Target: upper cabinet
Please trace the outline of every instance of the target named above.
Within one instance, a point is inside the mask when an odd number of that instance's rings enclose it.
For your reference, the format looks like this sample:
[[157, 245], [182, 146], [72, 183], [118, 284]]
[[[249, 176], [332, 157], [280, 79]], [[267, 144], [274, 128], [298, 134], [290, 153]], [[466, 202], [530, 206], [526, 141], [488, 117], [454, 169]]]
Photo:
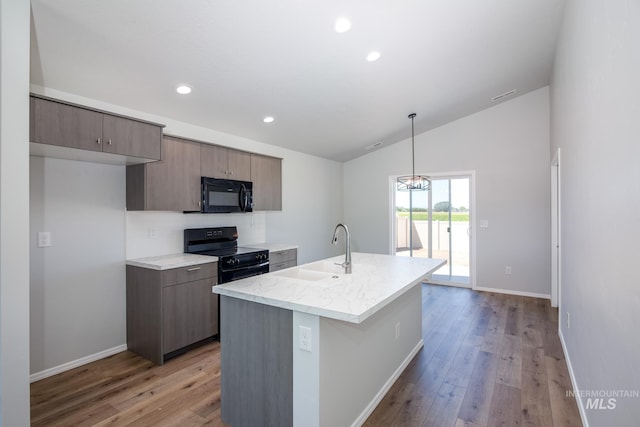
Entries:
[[[114, 154], [131, 158], [138, 158], [142, 161], [159, 160], [161, 156], [162, 125], [137, 120], [58, 101], [31, 95], [30, 101], [30, 141], [34, 143]], [[100, 161], [99, 156], [95, 161]]]
[[162, 141], [163, 160], [157, 162], [128, 166], [126, 170], [126, 205], [128, 210], [155, 210], [184, 212], [193, 211], [200, 211], [201, 197], [200, 190], [201, 186], [200, 179], [200, 143], [175, 137], [165, 136]]
[[200, 167], [202, 176], [215, 178], [247, 181], [251, 181], [251, 154], [246, 152], [236, 150], [218, 146], [202, 143], [201, 146], [201, 160]]
[[282, 159], [255, 154], [251, 154], [251, 180], [253, 183], [253, 188], [254, 210], [262, 211], [267, 210], [282, 210]]
[[[191, 140], [165, 135], [162, 142], [163, 159], [157, 162], [128, 166], [126, 172], [126, 204], [128, 210], [157, 210], [187, 212], [201, 211], [201, 178], [203, 176], [218, 178], [240, 180], [253, 182], [254, 211], [282, 210], [281, 179], [281, 159], [250, 153]], [[221, 170], [227, 170], [233, 174], [215, 174]]]
[[112, 115], [103, 114], [103, 152], [139, 157], [157, 160], [161, 160], [161, 150], [162, 128], [157, 126], [142, 122]]

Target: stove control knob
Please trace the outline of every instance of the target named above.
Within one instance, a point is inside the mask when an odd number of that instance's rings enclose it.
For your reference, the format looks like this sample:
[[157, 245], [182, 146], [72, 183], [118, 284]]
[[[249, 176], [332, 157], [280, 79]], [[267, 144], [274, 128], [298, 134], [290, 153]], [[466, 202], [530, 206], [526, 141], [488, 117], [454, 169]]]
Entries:
[[239, 264], [240, 263], [240, 259], [236, 258], [235, 259], [234, 258], [235, 264]]

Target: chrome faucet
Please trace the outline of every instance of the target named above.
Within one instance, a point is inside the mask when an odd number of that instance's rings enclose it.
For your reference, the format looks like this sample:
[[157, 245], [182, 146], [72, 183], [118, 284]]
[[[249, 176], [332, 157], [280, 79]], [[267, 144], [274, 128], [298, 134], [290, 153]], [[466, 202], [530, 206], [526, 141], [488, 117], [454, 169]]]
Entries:
[[345, 274], [351, 274], [352, 272], [351, 252], [350, 243], [350, 234], [348, 229], [346, 225], [339, 223], [336, 227], [334, 233], [331, 243], [335, 246], [338, 242], [338, 236], [339, 228], [341, 227], [344, 229], [346, 237], [346, 243], [345, 262], [341, 264], [337, 263], [335, 264], [342, 266], [345, 270]]

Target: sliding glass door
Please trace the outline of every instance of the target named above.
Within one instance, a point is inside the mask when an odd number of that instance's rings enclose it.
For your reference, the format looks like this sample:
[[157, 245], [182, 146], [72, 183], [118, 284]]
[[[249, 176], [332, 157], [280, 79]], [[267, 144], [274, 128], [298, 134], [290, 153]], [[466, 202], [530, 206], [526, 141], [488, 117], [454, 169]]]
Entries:
[[471, 176], [433, 177], [430, 191], [413, 191], [410, 198], [409, 192], [395, 191], [395, 234], [396, 238], [395, 249], [396, 255], [444, 259], [448, 262], [433, 274], [432, 281], [439, 283], [470, 286], [470, 230], [471, 207], [470, 188]]

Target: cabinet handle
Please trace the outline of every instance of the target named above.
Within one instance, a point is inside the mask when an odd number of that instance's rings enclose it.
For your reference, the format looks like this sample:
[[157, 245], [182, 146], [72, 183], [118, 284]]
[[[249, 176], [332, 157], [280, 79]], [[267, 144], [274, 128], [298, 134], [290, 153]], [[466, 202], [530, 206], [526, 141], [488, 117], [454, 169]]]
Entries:
[[97, 144], [101, 144], [101, 139], [99, 136], [97, 139]]
[[110, 138], [108, 141], [108, 145], [112, 145], [112, 141]]
[[187, 271], [189, 272], [196, 271], [201, 269], [201, 267], [194, 267], [192, 268], [188, 268]]

